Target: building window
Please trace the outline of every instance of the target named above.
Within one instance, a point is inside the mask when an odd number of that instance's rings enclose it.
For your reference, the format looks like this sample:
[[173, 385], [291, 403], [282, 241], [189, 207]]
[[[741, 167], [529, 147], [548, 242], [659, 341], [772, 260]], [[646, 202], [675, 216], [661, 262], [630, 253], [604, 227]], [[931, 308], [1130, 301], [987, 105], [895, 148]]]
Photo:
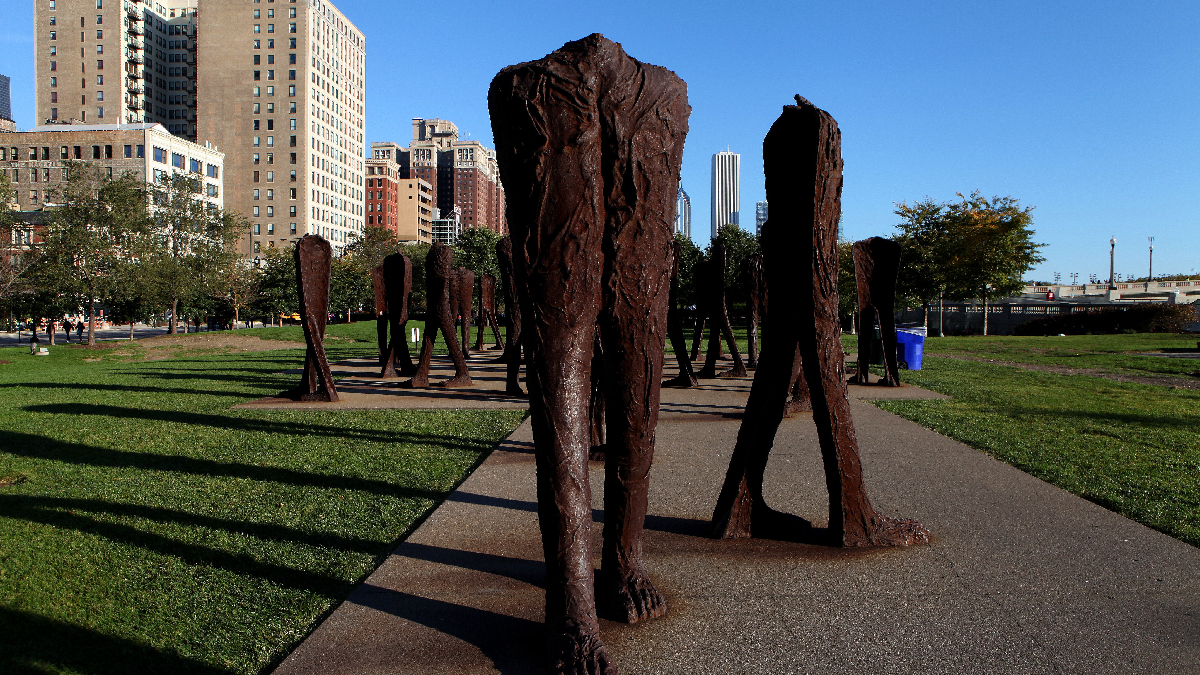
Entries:
[[260, 213], [260, 207], [256, 205], [252, 207], [252, 215], [255, 217], [259, 217]]
[[103, 74], [98, 74], [97, 77], [97, 85], [99, 86], [103, 86], [104, 82], [103, 78]]
[[50, 79], [50, 86], [52, 87], [56, 87], [57, 85], [57, 77], [53, 75]]
[[267, 136], [266, 138], [267, 142], [267, 146], [269, 147], [273, 146], [273, 136]]
[[253, 189], [253, 200], [259, 200], [260, 198], [260, 191], [258, 188], [254, 188], [256, 189]]
[[[56, 65], [57, 67], [56, 61], [50, 61], [50, 70], [52, 71], [56, 71]], [[57, 84], [53, 85], [56, 86], [56, 85]]]
[[297, 56], [294, 52], [289, 55], [289, 64], [293, 65], [297, 63]]
[[266, 153], [266, 163], [269, 164], [273, 164], [273, 153]]
[[96, 44], [96, 53], [99, 54], [103, 54], [103, 46], [102, 44], [98, 44], [97, 46]]
[[92, 148], [92, 159], [100, 159], [101, 155], [100, 146], [95, 144]]
[[253, 18], [255, 19], [259, 19], [260, 17], [260, 11], [259, 9], [255, 9], [254, 11], [253, 9]]
[[104, 92], [102, 91], [97, 91], [96, 96], [96, 100], [99, 101], [103, 101], [104, 99]]
[[254, 241], [253, 244], [253, 252], [258, 253], [260, 252], [260, 242], [258, 241]]
[[268, 119], [267, 122], [267, 130], [273, 130], [273, 119]]
[[290, 173], [290, 182], [296, 182], [297, 180], [297, 174], [296, 170], [291, 170]]
[[[266, 192], [266, 199], [269, 200], [273, 200], [273, 190], [269, 188]], [[268, 183], [270, 180], [270, 176], [268, 176]]]
[[297, 39], [295, 38], [290, 38], [289, 49], [296, 49], [297, 47]]
[[57, 103], [57, 92], [51, 92], [51, 102], [53, 103]]
[[253, 32], [256, 34], [261, 33], [261, 31], [260, 24], [254, 24], [253, 27]]
[[260, 137], [258, 136], [254, 136], [252, 140], [254, 148], [255, 147], [259, 147], [260, 145]]
[[254, 171], [253, 174], [253, 182], [257, 183], [258, 182], [260, 181], [260, 172], [258, 171]]
[[273, 171], [267, 171], [266, 174], [266, 181], [269, 182], [273, 182]]
[[55, 56], [57, 54], [57, 50], [56, 46], [52, 45], [50, 48], [50, 54], [51, 56]]
[[260, 49], [261, 47], [261, 42], [259, 39], [255, 39], [254, 41], [253, 39], [253, 48], [256, 49]]
[[56, 40], [56, 31], [50, 31], [49, 36], [50, 34], [50, 40]]
[[190, 171], [198, 174], [202, 173], [202, 162], [194, 159], [190, 159]]
[[[297, 153], [293, 152], [291, 153], [290, 154], [290, 162], [288, 163], [293, 164], [293, 165], [297, 163]], [[294, 171], [293, 174], [295, 173]]]
[[[297, 206], [289, 206], [289, 217], [296, 217], [297, 213]], [[292, 229], [292, 233], [296, 232], [295, 231], [295, 227], [293, 224]]]
[[260, 75], [261, 71], [259, 70], [254, 70], [253, 73], [253, 78], [255, 81], [259, 81], [261, 79]]
[[268, 24], [267, 31], [270, 34], [274, 32], [274, 24]]
[[254, 86], [256, 87], [253, 87], [253, 96], [255, 97], [259, 97], [260, 95], [260, 89], [258, 86]]
[[253, 164], [258, 165], [260, 162], [260, 157], [259, 153], [254, 153], [253, 156]]
[[267, 206], [266, 211], [267, 218], [268, 217], [273, 217], [274, 213], [273, 210], [273, 206]]
[[268, 68], [267, 73], [267, 80], [274, 80], [274, 71]]
[[274, 87], [269, 85], [266, 89], [266, 95], [269, 96], [273, 96], [274, 94]]
[[289, 88], [289, 96], [293, 96], [293, 98], [296, 94], [296, 89], [295, 85], [290, 85]]
[[101, 29], [97, 29], [96, 34], [97, 41], [98, 40], [103, 39], [103, 30]]
[[103, 23], [103, 15], [97, 15], [96, 18], [96, 24], [98, 25], [102, 25]]
[[274, 233], [274, 228], [272, 223], [268, 223], [267, 226], [267, 234], [269, 235], [273, 235]]
[[144, 145], [137, 145], [137, 158], [144, 158]]
[[104, 61], [102, 60], [97, 60], [96, 65], [97, 70], [102, 70], [104, 66]]

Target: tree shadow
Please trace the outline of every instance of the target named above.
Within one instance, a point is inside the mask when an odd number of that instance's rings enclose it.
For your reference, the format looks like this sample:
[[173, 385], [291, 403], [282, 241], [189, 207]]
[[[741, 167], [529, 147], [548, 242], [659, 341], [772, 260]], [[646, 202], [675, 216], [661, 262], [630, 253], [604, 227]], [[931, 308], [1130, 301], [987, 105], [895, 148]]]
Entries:
[[486, 553], [482, 553], [409, 542], [405, 542], [395, 551], [395, 555], [507, 577], [540, 588], [545, 588], [545, 565], [543, 559], [531, 560]]
[[105, 384], [83, 382], [25, 382], [21, 383], [0, 383], [0, 389], [9, 388], [25, 388], [55, 390], [86, 390], [105, 391], [194, 395], [231, 396], [230, 397], [247, 396], [244, 392], [216, 390], [193, 389], [129, 385]]
[[[708, 520], [646, 514], [644, 525], [645, 529], [688, 536], [707, 537], [711, 529], [711, 524]], [[449, 501], [536, 513], [538, 508], [535, 502], [483, 495], [457, 490], [445, 498]], [[604, 523], [604, 511], [600, 509], [592, 509], [593, 523]]]
[[0, 673], [42, 673], [66, 671], [92, 675], [124, 675], [130, 673], [176, 673], [190, 675], [229, 675], [235, 671], [223, 669], [125, 638], [104, 634], [94, 630], [11, 608], [0, 607]]
[[283, 468], [227, 462], [173, 455], [160, 455], [111, 449], [76, 443], [68, 443], [37, 435], [0, 430], [0, 447], [12, 455], [63, 462], [69, 464], [185, 473], [213, 477], [245, 479], [288, 484], [295, 486], [362, 491], [396, 498], [441, 500], [443, 493], [431, 490], [412, 488], [378, 480], [312, 473]]

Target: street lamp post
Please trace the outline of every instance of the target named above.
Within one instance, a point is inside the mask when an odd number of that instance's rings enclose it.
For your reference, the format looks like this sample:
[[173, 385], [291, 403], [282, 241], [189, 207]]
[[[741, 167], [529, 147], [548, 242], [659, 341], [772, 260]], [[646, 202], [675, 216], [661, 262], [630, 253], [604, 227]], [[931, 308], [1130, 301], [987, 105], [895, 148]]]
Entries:
[[1152, 236], [1148, 237], [1149, 245], [1149, 269], [1146, 290], [1149, 291], [1150, 283], [1153, 279], [1153, 252], [1154, 248], [1153, 243], [1155, 238]]
[[1110, 239], [1110, 266], [1109, 289], [1114, 291], [1116, 288], [1114, 271], [1115, 251], [1115, 245], [1117, 240], [1114, 237]]

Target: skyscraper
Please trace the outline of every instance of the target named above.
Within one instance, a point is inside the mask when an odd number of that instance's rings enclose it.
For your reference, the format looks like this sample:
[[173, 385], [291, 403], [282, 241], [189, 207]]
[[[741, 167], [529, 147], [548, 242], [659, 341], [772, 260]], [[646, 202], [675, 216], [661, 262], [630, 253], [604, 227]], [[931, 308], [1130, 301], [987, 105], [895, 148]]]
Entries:
[[690, 198], [680, 185], [678, 190], [677, 199], [677, 209], [674, 224], [673, 232], [676, 234], [683, 234], [684, 237], [690, 238], [690, 227], [691, 209]]
[[10, 93], [10, 78], [4, 75], [0, 75], [0, 119], [7, 120], [12, 120]]
[[763, 224], [768, 220], [768, 201], [760, 201], [756, 203], [756, 225], [755, 232], [756, 236], [760, 236]]
[[712, 156], [711, 181], [711, 235], [715, 238], [720, 227], [726, 224], [739, 225], [740, 199], [740, 154], [726, 151], [717, 153]]

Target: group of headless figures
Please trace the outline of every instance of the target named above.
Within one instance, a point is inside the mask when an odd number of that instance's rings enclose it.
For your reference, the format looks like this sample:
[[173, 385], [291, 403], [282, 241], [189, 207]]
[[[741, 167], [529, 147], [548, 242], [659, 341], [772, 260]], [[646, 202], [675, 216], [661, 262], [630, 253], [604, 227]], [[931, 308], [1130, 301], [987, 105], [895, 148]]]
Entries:
[[[510, 368], [510, 392], [523, 348], [536, 459], [538, 511], [547, 575], [545, 616], [552, 673], [616, 673], [599, 633], [598, 615], [632, 624], [663, 616], [668, 604], [643, 567], [642, 542], [667, 335], [679, 360], [681, 374], [665, 385], [695, 386], [695, 378], [714, 377], [722, 333], [736, 363], [729, 376], [746, 375], [725, 311], [723, 287], [724, 251], [716, 245], [701, 279], [700, 336], [705, 321], [713, 330], [705, 366], [693, 374], [675, 304], [678, 259], [671, 228], [689, 112], [685, 83], [670, 71], [629, 58], [619, 45], [595, 33], [541, 59], [505, 68], [492, 80], [488, 100], [512, 236], [498, 247], [509, 320], [504, 357]], [[763, 234], [762, 256], [750, 262], [751, 285], [770, 308], [761, 313], [767, 339], [759, 356], [756, 321], [751, 325], [750, 366], [757, 366], [737, 439], [712, 518], [712, 535], [719, 538], [767, 537], [844, 547], [904, 546], [928, 541], [928, 533], [917, 521], [892, 519], [874, 508], [867, 495], [847, 392], [838, 318], [836, 233], [842, 184], [840, 132], [832, 116], [798, 96], [773, 125], [764, 142], [764, 167], [772, 217]], [[427, 259], [429, 309], [421, 356], [414, 367], [403, 334], [412, 265], [402, 255], [391, 255], [376, 273], [377, 309], [391, 325], [391, 340], [383, 351], [383, 375], [412, 373], [411, 386], [426, 386], [435, 330], [442, 330], [457, 370], [442, 386], [463, 386], [471, 381], [455, 330], [455, 315], [469, 315], [470, 282], [452, 267], [450, 249], [436, 244]], [[829, 490], [828, 527], [821, 531], [802, 518], [777, 512], [765, 502], [762, 487], [770, 450], [789, 405], [812, 409]], [[320, 342], [328, 298], [330, 246], [310, 235], [297, 248], [302, 317], [309, 347], [303, 383], [292, 395], [330, 400], [337, 397]], [[892, 329], [888, 294], [896, 279], [884, 240], [867, 240], [854, 248], [862, 306], [881, 315], [885, 339]], [[602, 432], [605, 513], [600, 570], [593, 569], [589, 451], [593, 451]], [[765, 303], [753, 301], [750, 310], [755, 321]], [[894, 382], [894, 345], [887, 369]], [[485, 321], [489, 287], [483, 283]]]

